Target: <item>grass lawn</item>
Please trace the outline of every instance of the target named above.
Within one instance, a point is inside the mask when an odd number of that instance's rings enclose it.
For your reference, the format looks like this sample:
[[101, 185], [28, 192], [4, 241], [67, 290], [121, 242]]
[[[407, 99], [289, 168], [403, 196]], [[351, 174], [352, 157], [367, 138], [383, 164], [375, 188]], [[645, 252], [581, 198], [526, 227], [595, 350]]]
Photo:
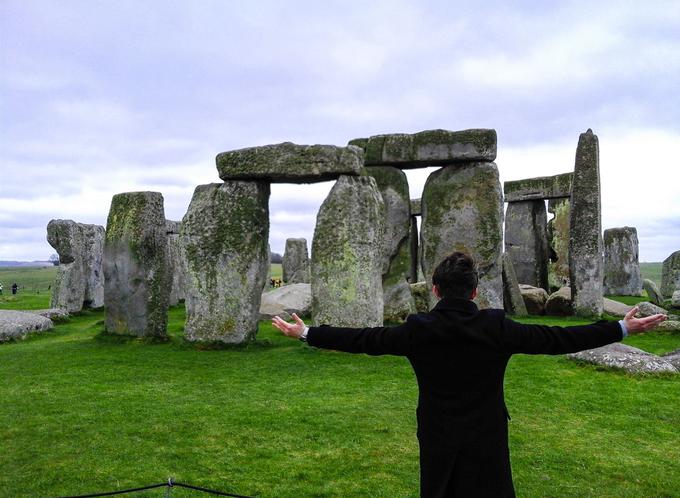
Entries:
[[[0, 497], [60, 496], [108, 491], [174, 479], [234, 493], [263, 497], [342, 496], [418, 496], [418, 460], [414, 415], [417, 393], [414, 377], [406, 360], [393, 357], [372, 357], [317, 350], [280, 336], [269, 324], [261, 323], [257, 341], [246, 347], [204, 351], [182, 341], [184, 310], [180, 307], [171, 309], [168, 342], [158, 343], [103, 335], [103, 312], [86, 312], [44, 334], [0, 346], [0, 427]], [[513, 469], [518, 496], [628, 497], [677, 496], [680, 485], [680, 376], [633, 376], [578, 364], [559, 357], [518, 356], [511, 360], [506, 378]], [[630, 344], [658, 353], [680, 348], [680, 335], [652, 333], [627, 339]], [[545, 318], [526, 319], [559, 324], [580, 322], [575, 319]], [[164, 488], [128, 496], [164, 496]], [[174, 488], [172, 497], [203, 496]]]

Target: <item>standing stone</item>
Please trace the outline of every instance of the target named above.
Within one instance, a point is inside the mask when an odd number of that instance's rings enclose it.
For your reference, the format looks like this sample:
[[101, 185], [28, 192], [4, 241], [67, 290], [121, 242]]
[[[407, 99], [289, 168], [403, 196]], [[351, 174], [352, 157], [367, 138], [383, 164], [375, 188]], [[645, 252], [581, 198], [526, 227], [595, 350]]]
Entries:
[[303, 283], [310, 283], [309, 263], [307, 243], [306, 238], [288, 238], [286, 241], [285, 249], [282, 261], [282, 281], [288, 284]]
[[533, 201], [512, 202], [508, 204], [505, 220], [505, 251], [511, 259], [519, 282], [548, 290], [548, 273], [549, 251], [547, 228], [547, 218], [544, 200], [531, 200]]
[[368, 176], [357, 177], [341, 176], [329, 193], [318, 212], [312, 248], [311, 280], [312, 292], [312, 320], [315, 325], [326, 324], [355, 327], [362, 326], [380, 326], [383, 322], [382, 272], [383, 264], [382, 247], [384, 236], [385, 206], [374, 179]]
[[71, 220], [51, 220], [47, 227], [47, 241], [59, 252], [60, 264], [57, 270], [57, 276], [52, 290], [51, 307], [65, 309], [70, 313], [79, 312], [83, 307], [98, 308], [104, 306], [104, 287], [102, 266], [103, 246], [105, 231], [103, 226], [77, 223]]
[[411, 259], [409, 239], [411, 224], [410, 207], [411, 203], [409, 192], [408, 181], [404, 172], [394, 167], [367, 167], [367, 173], [374, 178], [385, 205], [385, 228], [383, 242], [382, 276], [384, 305], [384, 320], [389, 321], [404, 321], [409, 314], [415, 313], [415, 303], [408, 282], [411, 275]]
[[553, 218], [549, 220], [547, 225], [550, 254], [548, 281], [550, 289], [556, 288], [560, 288], [569, 284], [569, 259], [568, 255], [569, 243], [569, 224], [570, 202], [568, 198], [562, 199], [551, 199], [548, 203], [548, 212], [554, 214]]
[[[429, 176], [425, 185], [422, 198], [421, 262], [426, 281], [430, 282], [435, 268], [445, 257], [455, 251], [460, 251], [471, 255], [477, 264], [479, 275], [478, 295], [475, 301], [481, 308], [503, 308], [502, 268], [503, 224], [503, 201], [497, 166], [493, 163], [468, 163], [460, 165], [448, 166], [434, 172]], [[435, 298], [431, 297], [431, 305], [435, 302]]]
[[633, 227], [611, 228], [604, 231], [604, 294], [611, 295], [638, 296], [642, 295], [642, 281], [639, 263], [637, 230]]
[[181, 223], [178, 221], [166, 220], [166, 231], [168, 239], [168, 257], [169, 271], [172, 280], [169, 298], [169, 306], [175, 306], [180, 302], [185, 300], [186, 292], [186, 260], [180, 238], [180, 233]]
[[575, 315], [585, 317], [596, 317], [601, 315], [603, 310], [603, 263], [602, 258], [603, 248], [601, 222], [601, 207], [598, 139], [589, 128], [586, 133], [580, 135], [576, 152], [575, 165], [571, 198], [569, 260], [572, 301]]
[[643, 279], [643, 288], [651, 302], [658, 306], [663, 305], [663, 297], [658, 287], [654, 281], [647, 279]]
[[520, 316], [524, 316], [528, 315], [527, 309], [522, 296], [514, 269], [512, 261], [508, 253], [503, 253], [502, 258], [502, 275], [503, 285], [504, 307], [506, 312], [513, 315]]
[[408, 279], [411, 284], [417, 283], [419, 280], [419, 273], [421, 273], [418, 257], [419, 253], [419, 238], [417, 220], [416, 216], [411, 216], [410, 219], [409, 237], [410, 259], [411, 257], [409, 275]]
[[240, 344], [254, 339], [257, 332], [261, 296], [269, 266], [268, 244], [269, 226], [269, 214], [268, 203], [270, 192], [270, 184], [263, 182], [228, 181], [222, 184], [209, 184], [196, 187], [188, 210], [182, 221], [181, 240], [186, 252], [188, 277], [187, 281], [185, 338], [191, 341], [218, 341], [231, 344]]
[[673, 252], [668, 258], [664, 260], [662, 267], [661, 292], [664, 297], [671, 297], [676, 290], [680, 290], [680, 250]]
[[114, 195], [108, 217], [104, 250], [105, 299], [106, 313], [105, 328], [110, 333], [162, 337], [166, 337], [168, 303], [171, 281], [168, 265], [166, 224], [162, 194], [156, 192], [131, 192]]

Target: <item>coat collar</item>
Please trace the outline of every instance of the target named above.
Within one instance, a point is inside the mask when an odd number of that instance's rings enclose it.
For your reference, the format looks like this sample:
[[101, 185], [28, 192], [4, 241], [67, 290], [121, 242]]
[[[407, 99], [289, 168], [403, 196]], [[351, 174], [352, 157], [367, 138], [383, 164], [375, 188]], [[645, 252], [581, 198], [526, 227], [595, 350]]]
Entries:
[[435, 306], [432, 310], [453, 310], [457, 311], [471, 314], [475, 314], [478, 312], [478, 308], [476, 304], [472, 301], [467, 299], [453, 298], [449, 298], [445, 297], [440, 300]]

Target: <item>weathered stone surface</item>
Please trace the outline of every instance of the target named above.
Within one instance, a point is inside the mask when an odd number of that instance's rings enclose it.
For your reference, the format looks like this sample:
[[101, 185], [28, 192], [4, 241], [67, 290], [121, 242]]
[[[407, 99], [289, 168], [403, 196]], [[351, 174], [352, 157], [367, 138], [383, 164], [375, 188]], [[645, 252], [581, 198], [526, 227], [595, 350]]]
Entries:
[[608, 314], [616, 317], [623, 318], [633, 307], [611, 299], [605, 298], [603, 300], [603, 311]]
[[270, 184], [263, 182], [230, 181], [222, 184], [201, 185], [196, 188], [187, 212], [182, 221], [181, 240], [185, 250], [187, 262], [187, 281], [185, 338], [191, 341], [217, 341], [232, 344], [239, 344], [254, 339], [257, 331], [261, 296], [269, 266], [268, 244], [269, 226], [269, 214], [268, 203], [270, 192]]
[[21, 311], [7, 310], [0, 310], [0, 343], [14, 339], [21, 339], [30, 333], [48, 330], [53, 328], [53, 322], [49, 319], [40, 315]]
[[680, 290], [677, 290], [673, 292], [671, 299], [671, 304], [673, 308], [680, 308]]
[[570, 232], [569, 261], [573, 308], [576, 316], [597, 317], [601, 315], [603, 308], [603, 263], [602, 258], [603, 248], [601, 222], [601, 206], [598, 137], [590, 130], [580, 135], [576, 153], [570, 210]]
[[306, 283], [310, 283], [310, 266], [308, 252], [307, 242], [305, 238], [287, 238], [284, 253], [282, 260], [282, 281], [289, 284]]
[[569, 199], [553, 199], [548, 202], [548, 212], [554, 214], [553, 218], [549, 220], [547, 226], [551, 260], [548, 266], [548, 282], [551, 289], [558, 288], [569, 285], [569, 260], [568, 256], [569, 240], [569, 223], [570, 203]]
[[187, 278], [187, 268], [186, 257], [179, 233], [168, 233], [167, 237], [168, 249], [168, 260], [169, 272], [171, 279], [171, 286], [169, 296], [169, 306], [175, 306], [180, 302], [185, 300], [186, 296]]
[[654, 329], [654, 331], [667, 332], [680, 332], [680, 321], [676, 320], [670, 320], [670, 319], [660, 323]]
[[301, 317], [308, 316], [311, 312], [312, 297], [311, 290], [311, 284], [307, 283], [295, 283], [271, 290], [263, 293], [260, 306], [260, 319], [269, 319], [277, 315], [287, 320], [294, 313]]
[[668, 258], [664, 260], [662, 267], [661, 294], [666, 297], [671, 297], [676, 290], [680, 290], [680, 250], [673, 252]]
[[341, 175], [360, 175], [363, 169], [363, 154], [361, 149], [355, 146], [341, 147], [330, 145], [300, 145], [287, 142], [280, 144], [246, 148], [218, 154], [216, 160], [219, 175], [222, 180], [239, 180], [293, 183], [308, 183], [321, 182], [336, 179]]
[[545, 314], [553, 316], [568, 316], [572, 315], [571, 289], [568, 287], [562, 287], [557, 291], [549, 295], [549, 296], [545, 304]]
[[421, 199], [419, 198], [417, 199], [411, 199], [410, 202], [410, 206], [411, 216], [419, 216], [422, 214], [421, 203]]
[[545, 312], [545, 304], [549, 296], [546, 290], [544, 289], [520, 283], [519, 288], [527, 310], [530, 315], [543, 315]]
[[70, 317], [69, 313], [65, 309], [61, 308], [48, 308], [50, 309], [30, 310], [26, 310], [26, 312], [42, 316], [51, 320], [54, 322], [58, 322], [65, 321]]
[[474, 129], [459, 131], [451, 131], [438, 129], [424, 131], [413, 134], [390, 134], [373, 136], [367, 139], [356, 139], [349, 142], [363, 147], [365, 152], [364, 161], [367, 166], [383, 165], [396, 166], [402, 169], [425, 167], [436, 165], [448, 165], [455, 162], [495, 161], [497, 151], [497, 139], [495, 130], [489, 129]]
[[504, 194], [505, 202], [513, 202], [535, 200], [541, 200], [561, 198], [570, 198], [573, 178], [573, 173], [564, 173], [564, 174], [504, 182]]
[[411, 284], [416, 283], [420, 280], [419, 275], [422, 271], [420, 267], [419, 258], [419, 236], [416, 216], [411, 216], [410, 223], [409, 236], [410, 258], [411, 258], [409, 275], [408, 279]]
[[[429, 176], [424, 187], [422, 202], [421, 262], [426, 281], [430, 281], [435, 267], [447, 256], [456, 250], [472, 255], [479, 273], [478, 295], [475, 301], [481, 308], [503, 308], [503, 291], [501, 274], [503, 202], [497, 167], [494, 163], [467, 163], [462, 165], [444, 167]], [[435, 299], [433, 295], [429, 304], [434, 305]]]
[[505, 219], [505, 251], [512, 261], [519, 282], [548, 290], [548, 276], [549, 250], [545, 201], [535, 201], [513, 202], [508, 204]]
[[180, 234], [181, 226], [181, 221], [173, 220], [168, 220], [170, 219], [166, 220], [166, 232], [169, 236], [171, 234], [175, 234], [179, 235]]
[[385, 228], [383, 240], [382, 279], [383, 285], [384, 321], [398, 321], [405, 320], [408, 315], [415, 312], [415, 303], [409, 287], [408, 279], [411, 275], [411, 259], [409, 239], [411, 222], [410, 211], [410, 201], [408, 181], [404, 172], [394, 167], [366, 167], [367, 174], [374, 178], [385, 205]]
[[661, 355], [661, 358], [666, 361], [670, 363], [679, 371], [680, 371], [680, 349]]
[[108, 216], [104, 252], [105, 297], [106, 315], [105, 325], [107, 332], [116, 334], [166, 337], [168, 303], [171, 281], [168, 265], [166, 222], [162, 195], [157, 192], [131, 192], [114, 195]]
[[659, 305], [663, 304], [663, 297], [658, 287], [654, 281], [647, 279], [643, 279], [642, 285], [644, 290], [646, 291], [647, 295], [651, 302], [658, 306]]
[[429, 295], [431, 292], [431, 286], [426, 282], [422, 281], [410, 285], [411, 291], [415, 301], [416, 309], [417, 313], [425, 313], [429, 311]]
[[633, 227], [610, 228], [604, 231], [604, 294], [611, 295], [642, 296], [642, 280], [640, 272], [637, 230]]
[[614, 343], [603, 347], [566, 355], [571, 359], [613, 368], [621, 369], [633, 374], [652, 373], [678, 373], [678, 371], [671, 362], [661, 357], [651, 354], [639, 349], [620, 343]]
[[503, 286], [504, 308], [507, 313], [518, 316], [523, 316], [528, 314], [528, 312], [521, 293], [518, 280], [514, 270], [513, 264], [511, 259], [507, 253], [503, 253], [502, 258], [502, 274]]
[[370, 176], [354, 177], [341, 175], [318, 211], [312, 249], [311, 281], [312, 291], [312, 320], [315, 325], [326, 324], [341, 326], [380, 326], [383, 322], [383, 303], [382, 280], [385, 209], [384, 202], [374, 179]]
[[640, 311], [637, 314], [637, 316], [645, 317], [654, 315], [655, 314], [663, 314], [667, 315], [668, 314], [667, 310], [650, 302], [641, 302], [636, 305]]
[[105, 233], [103, 226], [77, 223], [71, 220], [51, 220], [47, 227], [47, 241], [58, 251], [60, 262], [52, 292], [51, 307], [64, 309], [71, 313], [79, 312], [83, 307], [98, 308], [104, 305], [104, 283], [102, 266], [103, 248]]

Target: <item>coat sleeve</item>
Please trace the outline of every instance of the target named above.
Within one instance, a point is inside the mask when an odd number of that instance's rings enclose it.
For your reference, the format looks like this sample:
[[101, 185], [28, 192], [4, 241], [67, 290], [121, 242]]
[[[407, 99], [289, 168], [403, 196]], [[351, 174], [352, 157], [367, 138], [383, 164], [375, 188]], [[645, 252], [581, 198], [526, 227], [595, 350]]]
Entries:
[[610, 321], [601, 321], [588, 325], [564, 327], [522, 324], [503, 317], [503, 322], [501, 339], [505, 348], [508, 353], [543, 354], [566, 354], [599, 347], [619, 341], [623, 338], [623, 332], [619, 323]]

